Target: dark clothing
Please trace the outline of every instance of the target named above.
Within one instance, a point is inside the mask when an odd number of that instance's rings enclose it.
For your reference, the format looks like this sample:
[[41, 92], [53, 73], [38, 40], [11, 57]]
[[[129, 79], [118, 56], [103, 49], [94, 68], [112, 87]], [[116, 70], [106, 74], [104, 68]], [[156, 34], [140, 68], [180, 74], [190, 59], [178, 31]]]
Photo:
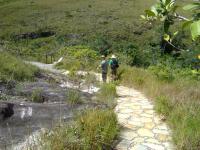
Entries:
[[104, 59], [101, 63], [102, 74], [102, 78], [103, 82], [106, 82], [107, 78], [108, 66], [108, 62], [105, 60]]
[[110, 62], [111, 69], [117, 69], [119, 66], [118, 62], [116, 58], [112, 58], [110, 61]]
[[107, 73], [108, 69], [108, 62], [105, 60], [104, 59], [101, 63], [101, 68], [103, 73]]
[[111, 77], [113, 81], [116, 81], [117, 79], [117, 69], [119, 66], [118, 62], [116, 58], [112, 58], [110, 61], [111, 73]]
[[106, 82], [107, 80], [107, 73], [103, 73], [102, 71], [102, 78], [103, 82]]

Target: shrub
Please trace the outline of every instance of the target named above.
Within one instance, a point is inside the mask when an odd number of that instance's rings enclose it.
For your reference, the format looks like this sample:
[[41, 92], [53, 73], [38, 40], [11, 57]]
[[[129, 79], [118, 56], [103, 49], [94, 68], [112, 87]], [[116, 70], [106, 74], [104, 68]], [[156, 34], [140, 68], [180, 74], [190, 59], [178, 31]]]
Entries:
[[56, 66], [60, 67], [58, 68], [63, 68], [69, 70], [72, 66], [77, 68], [79, 70], [84, 70], [89, 71], [95, 68], [96, 68], [98, 60], [97, 53], [97, 52], [93, 50], [88, 47], [84, 46], [75, 46], [71, 47], [66, 47], [61, 50], [61, 51], [65, 57], [64, 61]]
[[72, 105], [81, 103], [81, 96], [79, 92], [75, 90], [71, 89], [70, 88], [67, 92], [67, 102]]
[[29, 64], [25, 64], [24, 62], [19, 59], [15, 57], [10, 55], [10, 54], [3, 52], [1, 52], [0, 55], [0, 80], [4, 81], [15, 80], [20, 81], [29, 80], [33, 80], [34, 77], [39, 70], [35, 67]]
[[31, 95], [31, 99], [33, 102], [40, 103], [44, 102], [44, 98], [42, 94], [42, 89], [38, 88], [39, 89], [34, 89]]

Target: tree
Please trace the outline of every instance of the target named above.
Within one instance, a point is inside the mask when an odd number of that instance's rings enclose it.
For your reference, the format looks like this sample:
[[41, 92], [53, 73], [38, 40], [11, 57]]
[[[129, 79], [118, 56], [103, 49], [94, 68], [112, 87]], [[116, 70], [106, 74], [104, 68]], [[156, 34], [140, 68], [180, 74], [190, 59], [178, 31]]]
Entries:
[[141, 17], [151, 23], [155, 22], [153, 21], [158, 21], [163, 22], [163, 35], [165, 40], [170, 41], [169, 30], [170, 26], [174, 24], [174, 21], [179, 20], [185, 21], [184, 25], [183, 23], [183, 28], [189, 27], [191, 31], [192, 38], [193, 40], [197, 40], [200, 36], [200, 2], [195, 2], [184, 7], [184, 10], [189, 10], [193, 11], [193, 15], [191, 19], [178, 15], [178, 14], [176, 11], [179, 6], [177, 6], [175, 0], [159, 0], [158, 2], [149, 9], [147, 10], [145, 10], [145, 15], [141, 15]]

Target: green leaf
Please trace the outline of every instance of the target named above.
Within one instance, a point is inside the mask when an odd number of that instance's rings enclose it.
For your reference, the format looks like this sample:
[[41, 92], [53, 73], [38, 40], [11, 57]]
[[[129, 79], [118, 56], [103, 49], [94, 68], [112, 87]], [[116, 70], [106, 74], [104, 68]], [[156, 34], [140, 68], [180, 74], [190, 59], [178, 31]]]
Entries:
[[195, 10], [200, 9], [200, 3], [192, 3], [194, 4], [190, 4], [183, 7], [184, 10]]
[[168, 34], [164, 34], [164, 40], [166, 41], [170, 41], [170, 36]]
[[147, 18], [143, 15], [141, 15], [139, 16], [143, 19], [145, 19]]
[[157, 7], [156, 6], [152, 6], [151, 9], [152, 13], [153, 11], [156, 16], [158, 15]]
[[154, 12], [150, 10], [145, 10], [145, 14], [146, 12], [147, 16], [152, 17], [156, 16]]
[[195, 22], [191, 24], [190, 29], [191, 29], [192, 39], [194, 40], [200, 36], [200, 19], [199, 21], [195, 21]]
[[180, 32], [177, 31], [173, 33], [173, 36], [175, 36]]
[[182, 28], [184, 29], [190, 27], [190, 25], [194, 22], [192, 21], [187, 21], [183, 23]]

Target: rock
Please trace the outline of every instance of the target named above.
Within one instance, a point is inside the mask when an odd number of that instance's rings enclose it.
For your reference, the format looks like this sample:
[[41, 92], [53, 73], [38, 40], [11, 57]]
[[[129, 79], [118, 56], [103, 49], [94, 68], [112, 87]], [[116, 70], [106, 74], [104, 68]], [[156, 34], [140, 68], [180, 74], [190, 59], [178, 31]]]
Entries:
[[156, 144], [150, 143], [146, 143], [142, 144], [153, 150], [164, 150], [166, 148], [164, 146]]
[[142, 129], [139, 129], [137, 133], [140, 135], [138, 136], [145, 137], [154, 137], [154, 135], [152, 131], [148, 129], [140, 128]]

